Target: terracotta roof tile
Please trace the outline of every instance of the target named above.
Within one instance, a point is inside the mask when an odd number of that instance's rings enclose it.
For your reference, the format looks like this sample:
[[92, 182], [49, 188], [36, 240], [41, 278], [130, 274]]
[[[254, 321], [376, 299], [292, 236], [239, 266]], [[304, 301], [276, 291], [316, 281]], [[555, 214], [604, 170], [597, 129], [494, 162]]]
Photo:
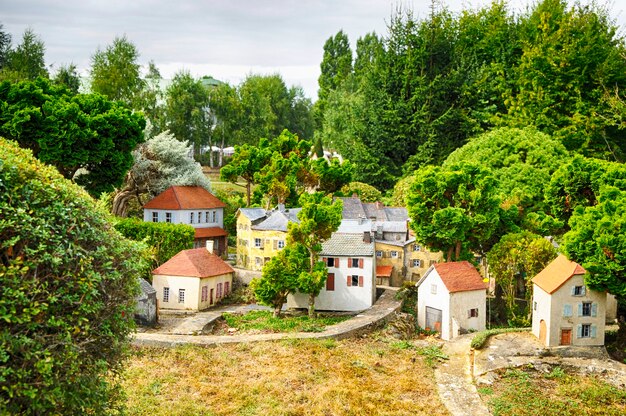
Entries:
[[169, 209], [173, 210], [188, 209], [203, 209], [222, 208], [227, 205], [205, 189], [199, 186], [172, 186], [164, 191], [146, 204], [145, 203], [144, 208], [153, 209]]
[[196, 239], [201, 238], [206, 238], [223, 236], [227, 236], [228, 232], [223, 229], [219, 227], [210, 227], [208, 228], [195, 228], [195, 237]]
[[582, 275], [586, 273], [585, 269], [576, 262], [571, 261], [561, 254], [531, 280], [547, 293], [552, 294], [574, 275]]
[[206, 248], [198, 248], [194, 249], [184, 250], [180, 252], [152, 272], [155, 275], [161, 275], [184, 276], [204, 278], [234, 272], [232, 267], [215, 254], [211, 254]]
[[379, 277], [391, 277], [393, 266], [376, 266], [376, 276]]
[[483, 278], [472, 264], [466, 261], [462, 261], [460, 262], [454, 262], [438, 263], [434, 264], [434, 267], [446, 287], [450, 293], [463, 291], [484, 290], [488, 287], [483, 281]]

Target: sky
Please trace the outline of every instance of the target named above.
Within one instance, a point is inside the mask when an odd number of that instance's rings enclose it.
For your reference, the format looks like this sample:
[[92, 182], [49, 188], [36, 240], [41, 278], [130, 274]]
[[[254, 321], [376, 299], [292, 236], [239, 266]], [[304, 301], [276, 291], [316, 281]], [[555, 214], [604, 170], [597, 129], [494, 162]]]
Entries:
[[[324, 41], [341, 30], [346, 32], [354, 49], [357, 38], [373, 31], [381, 35], [386, 35], [389, 18], [398, 7], [410, 8], [416, 17], [428, 17], [431, 1], [423, 0], [209, 0], [0, 0], [0, 21], [4, 30], [12, 35], [14, 47], [19, 43], [25, 29], [32, 28], [44, 41], [46, 48], [46, 62], [52, 75], [59, 66], [74, 63], [83, 76], [88, 76], [92, 56], [96, 50], [107, 48], [115, 37], [125, 35], [137, 48], [140, 54], [139, 63], [145, 66], [150, 61], [154, 61], [165, 79], [172, 78], [177, 71], [186, 70], [196, 77], [209, 75], [236, 86], [249, 74], [280, 74], [288, 86], [300, 85], [308, 97], [315, 101]], [[490, 0], [443, 0], [453, 13], [490, 3]], [[619, 5], [619, 0], [611, 6], [612, 14], [623, 29], [626, 25], [626, 5]], [[509, 0], [510, 8], [515, 11], [521, 10], [528, 4], [528, 0]]]

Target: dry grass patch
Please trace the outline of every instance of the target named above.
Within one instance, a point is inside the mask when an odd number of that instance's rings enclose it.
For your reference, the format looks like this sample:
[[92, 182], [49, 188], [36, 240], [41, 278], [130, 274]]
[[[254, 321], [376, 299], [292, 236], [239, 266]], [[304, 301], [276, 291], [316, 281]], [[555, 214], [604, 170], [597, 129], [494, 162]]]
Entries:
[[371, 415], [443, 415], [448, 414], [438, 397], [432, 371], [416, 350], [392, 348], [384, 341], [368, 340], [291, 340], [282, 342], [243, 344], [203, 348], [188, 346], [171, 349], [137, 349], [127, 366], [125, 386], [128, 397], [129, 414], [134, 415]]

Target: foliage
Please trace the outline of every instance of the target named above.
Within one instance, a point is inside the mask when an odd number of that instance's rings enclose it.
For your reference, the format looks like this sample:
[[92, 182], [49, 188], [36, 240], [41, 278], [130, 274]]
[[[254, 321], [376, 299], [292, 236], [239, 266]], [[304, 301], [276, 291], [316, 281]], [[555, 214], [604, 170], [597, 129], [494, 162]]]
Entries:
[[310, 161], [310, 169], [311, 173], [317, 181], [317, 185], [314, 185], [317, 190], [330, 194], [337, 192], [341, 188], [345, 187], [351, 180], [354, 170], [354, 165], [347, 160], [341, 162], [337, 159], [334, 158], [329, 161], [324, 158], [318, 158], [318, 159]]
[[132, 107], [138, 93], [143, 87], [143, 82], [140, 76], [139, 53], [135, 45], [124, 36], [114, 38], [112, 45], [107, 46], [105, 50], [98, 49], [92, 57], [91, 78], [91, 91], [105, 96], [112, 101], [121, 101], [128, 106]]
[[402, 286], [400, 290], [396, 294], [395, 298], [402, 301], [402, 306], [401, 308], [402, 312], [412, 314], [415, 318], [417, 315], [417, 308], [416, 310], [418, 291], [415, 282], [405, 281]]
[[181, 251], [193, 248], [194, 236], [195, 229], [191, 226], [186, 224], [181, 224], [145, 222], [141, 220], [128, 218], [119, 220], [115, 224], [115, 229], [126, 238], [137, 241], [143, 241], [147, 244], [155, 249], [155, 255], [156, 267], [162, 264]]
[[8, 64], [9, 52], [10, 51], [12, 38], [10, 33], [6, 32], [5, 31], [3, 26], [0, 22], [0, 72]]
[[518, 289], [518, 281], [523, 281], [525, 289], [524, 293], [527, 300], [532, 299], [533, 287], [531, 279], [548, 265], [557, 255], [556, 250], [548, 240], [540, 236], [527, 231], [516, 233], [506, 234], [492, 247], [487, 256], [490, 274], [501, 289], [506, 302], [508, 319], [513, 320], [520, 317], [528, 316], [531, 311], [527, 309], [518, 311], [516, 305], [516, 300]]
[[147, 128], [145, 134], [149, 138], [132, 152], [134, 163], [126, 175], [122, 187], [116, 192], [113, 200], [112, 213], [117, 216], [122, 217], [127, 216], [128, 204], [132, 198], [136, 198], [140, 207], [145, 203], [142, 198], [151, 199], [171, 186], [200, 186], [210, 191], [211, 187], [209, 181], [203, 173], [201, 166], [190, 157], [191, 147], [187, 143], [176, 140], [167, 130], [151, 138], [151, 129]]
[[224, 181], [235, 183], [241, 178], [245, 181], [245, 185], [241, 185], [246, 188], [246, 206], [250, 206], [251, 200], [252, 185], [256, 184], [255, 174], [260, 171], [262, 167], [268, 163], [270, 157], [269, 142], [265, 139], [261, 139], [258, 146], [254, 146], [245, 144], [240, 146], [235, 146], [235, 153], [229, 163], [221, 168], [220, 173], [220, 179]]
[[362, 202], [376, 202], [381, 201], [382, 197], [382, 193], [372, 186], [365, 183], [359, 182], [351, 182], [341, 187], [340, 192], [340, 196], [352, 197], [355, 193]]
[[504, 232], [502, 223], [505, 216], [501, 208], [495, 181], [489, 170], [472, 163], [458, 163], [445, 168], [428, 166], [417, 171], [408, 200], [409, 214], [411, 218], [411, 226], [415, 232], [417, 241], [427, 245], [431, 250], [447, 252], [447, 261], [466, 259], [473, 257], [471, 253], [486, 253]]
[[413, 175], [410, 175], [405, 177], [398, 180], [394, 186], [390, 197], [387, 202], [387, 205], [391, 206], [402, 207], [407, 207], [408, 203], [407, 199], [413, 182], [415, 178]]
[[72, 64], [60, 66], [52, 80], [54, 84], [58, 85], [62, 85], [66, 87], [72, 94], [78, 94], [81, 82], [79, 74], [78, 74], [76, 65]]
[[496, 335], [505, 333], [520, 332], [528, 332], [532, 329], [528, 328], [496, 328], [483, 331], [479, 332], [474, 335], [470, 344], [471, 348], [479, 350], [483, 348], [486, 344], [490, 337]]
[[[236, 214], [239, 208], [245, 207], [245, 204], [243, 194], [228, 189], [220, 190], [215, 189], [213, 193], [218, 199], [226, 204], [224, 211], [224, 228], [228, 233], [229, 237], [236, 237], [237, 232], [236, 223]], [[236, 245], [236, 241], [232, 244]]]
[[348, 316], [320, 316], [312, 318], [308, 316], [285, 316], [281, 318], [274, 317], [272, 313], [267, 311], [250, 311], [244, 314], [224, 313], [222, 316], [230, 328], [235, 328], [242, 332], [248, 332], [257, 331], [277, 333], [288, 332], [322, 332], [326, 326], [333, 325], [351, 318]]
[[0, 78], [9, 79], [14, 81], [23, 80], [35, 80], [39, 77], [46, 78], [49, 76], [45, 63], [45, 45], [39, 36], [35, 34], [31, 28], [27, 28], [23, 34], [21, 43], [14, 49], [7, 48], [10, 43], [9, 37], [6, 52], [6, 65], [0, 66], [3, 70]]
[[84, 186], [93, 197], [103, 192], [107, 192], [120, 185], [133, 162], [131, 152], [143, 139], [144, 120], [141, 115], [132, 112], [119, 103], [110, 101], [98, 94], [84, 94], [72, 95], [63, 87], [56, 87], [47, 80], [40, 78], [32, 82], [0, 83], [0, 135], [16, 141], [23, 147], [30, 148], [38, 159], [45, 163], [55, 166], [66, 178], [71, 179]]
[[123, 404], [119, 383], [121, 365], [132, 330], [138, 277], [145, 273], [147, 263], [143, 256], [143, 245], [126, 240], [110, 226], [108, 215], [96, 207], [93, 200], [80, 188], [61, 177], [56, 170], [37, 161], [30, 151], [21, 149], [14, 143], [0, 138], [0, 274], [2, 281], [0, 288], [0, 388], [0, 414], [117, 414]]

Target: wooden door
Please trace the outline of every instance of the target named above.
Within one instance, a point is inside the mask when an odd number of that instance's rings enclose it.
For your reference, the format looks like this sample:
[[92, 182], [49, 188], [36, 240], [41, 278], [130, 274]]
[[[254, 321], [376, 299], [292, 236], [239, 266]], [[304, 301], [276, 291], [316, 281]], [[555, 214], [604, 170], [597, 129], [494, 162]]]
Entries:
[[569, 329], [561, 329], [561, 334], [560, 345], [571, 345], [572, 337], [572, 330], [571, 328]]
[[426, 307], [426, 329], [434, 331], [441, 333], [442, 310], [430, 307]]
[[544, 345], [548, 345], [546, 343], [546, 339], [547, 331], [546, 324], [544, 320], [541, 320], [540, 323], [539, 338], [540, 342]]

